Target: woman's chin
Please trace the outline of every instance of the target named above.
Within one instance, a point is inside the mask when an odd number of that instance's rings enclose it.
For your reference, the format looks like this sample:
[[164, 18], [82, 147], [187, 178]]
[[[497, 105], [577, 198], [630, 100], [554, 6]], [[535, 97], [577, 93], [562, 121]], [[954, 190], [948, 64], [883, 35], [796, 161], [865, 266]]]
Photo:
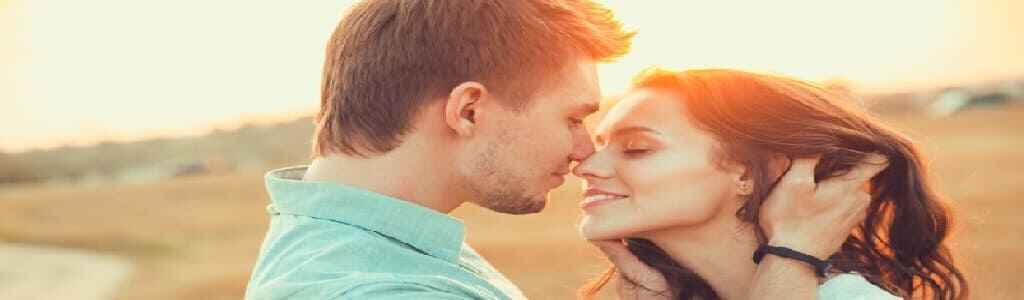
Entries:
[[584, 239], [591, 240], [602, 240], [621, 239], [630, 235], [620, 228], [616, 228], [610, 224], [602, 223], [599, 219], [589, 216], [585, 216], [582, 221], [579, 227], [580, 234]]

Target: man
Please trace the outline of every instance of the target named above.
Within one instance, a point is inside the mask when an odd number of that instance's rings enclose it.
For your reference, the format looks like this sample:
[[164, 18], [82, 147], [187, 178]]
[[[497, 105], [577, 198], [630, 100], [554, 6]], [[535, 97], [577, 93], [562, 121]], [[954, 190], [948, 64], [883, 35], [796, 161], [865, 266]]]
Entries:
[[[587, 0], [380, 0], [357, 3], [341, 21], [329, 42], [323, 76], [321, 109], [316, 119], [314, 158], [310, 166], [276, 170], [267, 174], [271, 223], [246, 293], [246, 299], [521, 299], [522, 293], [463, 241], [463, 224], [446, 214], [467, 201], [500, 213], [527, 214], [543, 210], [550, 190], [561, 185], [573, 162], [587, 158], [594, 150], [582, 120], [596, 110], [600, 97], [595, 64], [627, 53], [633, 33], [625, 32], [609, 11]], [[850, 205], [822, 208], [806, 205], [805, 215], [778, 215], [765, 221], [775, 236], [791, 237], [778, 241], [804, 251], [808, 247], [834, 247], [806, 241], [839, 235], [853, 225], [834, 221], [857, 212]], [[795, 286], [812, 290], [816, 282], [812, 271], [801, 263], [770, 257], [762, 263], [755, 289], [757, 296], [792, 295]], [[619, 248], [606, 244], [598, 244], [627, 275], [651, 275], [642, 265]], [[814, 194], [782, 193], [769, 202], [798, 206], [819, 199]]]

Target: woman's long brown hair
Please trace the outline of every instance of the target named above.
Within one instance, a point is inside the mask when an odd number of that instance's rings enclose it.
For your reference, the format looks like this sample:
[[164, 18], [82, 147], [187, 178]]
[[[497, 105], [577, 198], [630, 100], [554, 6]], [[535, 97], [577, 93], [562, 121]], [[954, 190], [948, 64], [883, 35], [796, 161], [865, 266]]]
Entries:
[[[886, 126], [848, 101], [810, 84], [782, 77], [719, 69], [676, 72], [653, 69], [639, 75], [634, 81], [634, 88], [650, 88], [673, 93], [685, 104], [686, 112], [695, 126], [711, 134], [716, 139], [718, 158], [745, 164], [754, 180], [754, 191], [735, 215], [743, 221], [752, 225], [761, 244], [767, 242], [763, 229], [758, 224], [759, 208], [779, 179], [769, 171], [769, 157], [780, 154], [791, 158], [822, 157], [814, 172], [818, 181], [842, 175], [872, 152], [888, 157], [889, 167], [871, 179], [871, 201], [866, 218], [830, 259], [837, 272], [857, 272], [875, 284], [899, 296], [923, 299], [966, 299], [969, 288], [963, 274], [957, 267], [945, 242], [951, 228], [951, 216], [942, 199], [931, 187], [921, 155], [911, 140]], [[627, 238], [628, 249], [644, 262], [662, 273], [669, 282], [672, 299], [719, 299], [718, 293], [699, 275], [670, 258], [664, 251], [648, 240]], [[613, 269], [579, 290], [580, 298], [591, 298], [615, 275]]]

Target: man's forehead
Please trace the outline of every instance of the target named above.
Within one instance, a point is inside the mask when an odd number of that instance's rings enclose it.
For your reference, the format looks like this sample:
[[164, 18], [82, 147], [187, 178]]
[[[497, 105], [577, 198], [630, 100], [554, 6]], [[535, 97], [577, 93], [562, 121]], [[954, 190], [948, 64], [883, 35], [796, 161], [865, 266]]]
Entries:
[[574, 100], [574, 108], [584, 109], [589, 113], [596, 112], [599, 104], [601, 95], [599, 82], [597, 76], [595, 62], [588, 60], [579, 60], [575, 67], [575, 72], [569, 72], [572, 78], [565, 78], [566, 81], [560, 84], [567, 84]]
[[600, 87], [596, 77], [596, 70], [592, 62], [586, 61], [580, 61], [541, 83], [541, 92], [538, 98], [545, 98], [551, 105], [559, 110], [567, 110], [575, 114], [589, 114], [598, 111], [601, 96]]
[[592, 85], [578, 82], [574, 84], [568, 82], [562, 88], [560, 93], [553, 95], [555, 99], [550, 99], [561, 104], [558, 105], [574, 114], [590, 114], [598, 111], [600, 100], [600, 92], [598, 88]]

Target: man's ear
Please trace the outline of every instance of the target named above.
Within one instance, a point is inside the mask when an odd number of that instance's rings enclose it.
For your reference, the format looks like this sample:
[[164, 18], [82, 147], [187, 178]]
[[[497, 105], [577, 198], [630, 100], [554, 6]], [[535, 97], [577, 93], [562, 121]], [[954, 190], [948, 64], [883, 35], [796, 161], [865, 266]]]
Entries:
[[485, 86], [477, 82], [470, 81], [464, 82], [452, 89], [446, 101], [444, 116], [445, 124], [456, 134], [462, 136], [471, 136], [477, 128], [477, 118], [478, 118], [481, 100], [488, 96], [488, 92]]

